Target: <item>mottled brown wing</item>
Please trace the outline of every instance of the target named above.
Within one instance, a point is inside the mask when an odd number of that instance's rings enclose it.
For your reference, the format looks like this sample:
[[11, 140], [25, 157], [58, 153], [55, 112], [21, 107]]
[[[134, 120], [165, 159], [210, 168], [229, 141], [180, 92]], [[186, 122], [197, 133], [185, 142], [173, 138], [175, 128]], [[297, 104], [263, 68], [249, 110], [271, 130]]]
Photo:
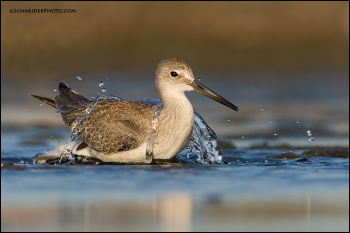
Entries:
[[93, 149], [100, 152], [108, 153], [131, 150], [136, 148], [146, 141], [151, 130], [152, 116], [154, 106], [135, 102], [110, 100], [100, 100], [96, 107], [89, 115], [85, 117], [81, 124], [81, 132], [78, 134], [81, 139]]
[[[64, 83], [60, 81], [59, 88], [59, 95], [56, 96], [55, 103], [64, 121], [71, 129], [78, 126], [79, 130], [78, 136], [89, 146], [95, 150], [100, 152], [109, 153], [134, 149], [140, 146], [147, 139], [152, 127], [151, 125], [153, 113], [154, 105], [150, 105], [136, 102], [117, 100], [98, 100], [97, 106], [95, 101], [89, 100], [70, 88]], [[81, 125], [77, 124], [81, 119]], [[93, 109], [89, 114], [86, 113]]]

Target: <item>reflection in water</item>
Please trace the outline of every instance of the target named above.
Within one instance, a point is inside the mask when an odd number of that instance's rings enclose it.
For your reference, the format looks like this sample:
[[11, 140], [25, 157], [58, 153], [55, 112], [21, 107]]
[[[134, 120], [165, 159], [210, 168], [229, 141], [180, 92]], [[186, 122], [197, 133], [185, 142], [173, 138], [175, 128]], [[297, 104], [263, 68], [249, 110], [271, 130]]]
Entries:
[[158, 220], [159, 218], [159, 226], [161, 231], [191, 231], [192, 211], [192, 199], [190, 195], [186, 193], [169, 193], [161, 196], [155, 203], [156, 213], [155, 215]]
[[190, 231], [192, 219], [192, 200], [190, 195], [186, 193], [166, 193], [157, 198], [153, 201], [149, 201], [133, 203], [121, 203], [99, 204], [87, 202], [73, 204], [65, 203], [56, 203], [44, 205], [40, 204], [38, 206], [26, 205], [6, 205], [1, 208], [1, 225], [2, 230], [29, 230], [60, 231], [64, 230], [91, 231], [95, 231], [99, 230], [108, 231], [155, 230], [166, 231]]
[[[16, 230], [65, 231], [176, 231], [219, 230], [217, 231], [243, 230], [257, 231], [264, 230], [284, 230], [288, 229], [299, 230], [346, 230], [348, 226], [349, 200], [343, 199], [332, 201], [314, 196], [307, 195], [302, 198], [282, 200], [272, 198], [260, 200], [252, 200], [241, 198], [229, 201], [209, 199], [199, 204], [194, 204], [191, 196], [184, 192], [166, 193], [151, 201], [136, 202], [96, 203], [87, 202], [79, 203], [58, 203], [33, 205], [4, 205], [1, 209], [1, 230], [8, 231]], [[328, 224], [322, 224], [322, 220], [327, 220]]]
[[[1, 230], [6, 231], [18, 230], [33, 231], [130, 231], [185, 230], [202, 231], [283, 231], [287, 229], [293, 231], [346, 231], [349, 226], [349, 185], [349, 163], [348, 134], [343, 138], [336, 137], [322, 138], [320, 133], [310, 127], [313, 135], [317, 135], [317, 141], [313, 144], [309, 144], [306, 139], [306, 130], [301, 130], [302, 137], [273, 139], [266, 144], [257, 144], [257, 139], [264, 140], [265, 137], [251, 138], [251, 135], [240, 133], [247, 137], [243, 140], [249, 149], [244, 149], [237, 139], [232, 139], [239, 149], [233, 149], [231, 144], [222, 150], [224, 164], [219, 165], [183, 164], [186, 160], [186, 152], [178, 163], [163, 165], [121, 166], [111, 165], [96, 166], [84, 165], [37, 166], [32, 164], [32, 157], [38, 152], [43, 152], [64, 142], [65, 138], [69, 137], [69, 132], [62, 128], [38, 127], [8, 127], [2, 127], [1, 194]], [[317, 144], [322, 145], [338, 145], [340, 141], [347, 148], [316, 148]], [[311, 147], [297, 148], [299, 140]], [[283, 146], [273, 147], [273, 142]]]

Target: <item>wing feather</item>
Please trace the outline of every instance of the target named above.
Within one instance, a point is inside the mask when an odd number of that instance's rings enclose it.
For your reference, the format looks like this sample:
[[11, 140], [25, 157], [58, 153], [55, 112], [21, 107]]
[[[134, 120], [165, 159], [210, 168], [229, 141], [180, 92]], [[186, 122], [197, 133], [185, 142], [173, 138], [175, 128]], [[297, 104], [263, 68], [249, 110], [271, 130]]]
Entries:
[[99, 102], [95, 109], [81, 122], [81, 131], [78, 136], [93, 149], [100, 152], [108, 153], [131, 150], [140, 146], [147, 139], [152, 128], [151, 124], [152, 122], [153, 106], [136, 102], [108, 100], [104, 100]]

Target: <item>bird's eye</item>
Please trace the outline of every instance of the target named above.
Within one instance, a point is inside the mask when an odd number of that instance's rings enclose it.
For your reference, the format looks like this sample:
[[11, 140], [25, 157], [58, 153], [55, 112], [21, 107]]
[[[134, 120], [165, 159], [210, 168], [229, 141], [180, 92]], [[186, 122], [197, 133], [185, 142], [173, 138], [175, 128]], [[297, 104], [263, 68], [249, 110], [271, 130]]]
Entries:
[[178, 75], [178, 73], [174, 71], [170, 72], [170, 73], [172, 77], [177, 77]]

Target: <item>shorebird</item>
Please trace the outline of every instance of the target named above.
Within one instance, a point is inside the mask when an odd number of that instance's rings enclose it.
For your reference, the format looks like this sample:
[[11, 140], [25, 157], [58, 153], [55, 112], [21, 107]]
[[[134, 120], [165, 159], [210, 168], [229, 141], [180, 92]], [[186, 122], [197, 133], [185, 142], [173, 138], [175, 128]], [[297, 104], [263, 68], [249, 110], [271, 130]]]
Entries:
[[[73, 131], [78, 127], [77, 135], [78, 139], [72, 148], [73, 154], [96, 158], [104, 162], [131, 163], [143, 163], [148, 155], [150, 134], [153, 130], [151, 150], [153, 159], [160, 160], [168, 160], [174, 157], [187, 146], [194, 123], [194, 109], [184, 93], [188, 91], [195, 91], [216, 101], [238, 112], [238, 107], [205, 86], [196, 80], [191, 69], [185, 62], [174, 59], [160, 61], [156, 70], [155, 85], [156, 92], [163, 105], [156, 122], [156, 128], [154, 122], [154, 114], [157, 107], [153, 104], [148, 104], [134, 101], [103, 99], [97, 102], [84, 97], [63, 82], [59, 83], [59, 93], [54, 99], [33, 95], [32, 96], [57, 109], [60, 113], [65, 124]], [[46, 161], [44, 154], [41, 161]], [[87, 112], [93, 107], [92, 112]]]

